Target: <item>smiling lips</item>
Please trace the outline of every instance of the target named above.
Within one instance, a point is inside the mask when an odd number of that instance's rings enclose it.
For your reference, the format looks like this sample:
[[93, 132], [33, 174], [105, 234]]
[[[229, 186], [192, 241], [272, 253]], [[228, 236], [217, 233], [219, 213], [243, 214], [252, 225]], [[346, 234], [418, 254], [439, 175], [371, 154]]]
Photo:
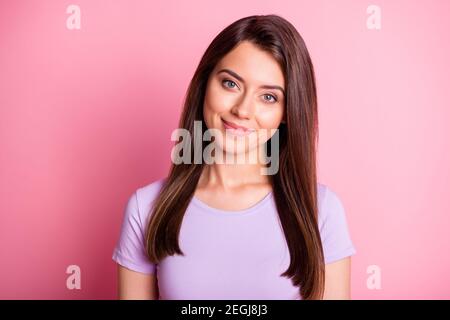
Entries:
[[240, 126], [231, 122], [225, 121], [227, 120], [222, 119], [225, 128], [230, 132], [237, 135], [247, 135], [254, 131], [254, 129], [250, 129], [242, 126]]

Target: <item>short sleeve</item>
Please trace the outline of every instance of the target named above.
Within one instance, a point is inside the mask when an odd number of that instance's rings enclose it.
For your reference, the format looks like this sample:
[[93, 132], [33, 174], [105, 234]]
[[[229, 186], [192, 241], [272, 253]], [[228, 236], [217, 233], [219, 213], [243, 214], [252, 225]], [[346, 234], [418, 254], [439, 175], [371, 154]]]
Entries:
[[325, 187], [323, 203], [320, 209], [319, 229], [320, 231], [325, 260], [325, 264], [331, 263], [337, 261], [346, 257], [354, 255], [356, 251], [351, 239], [348, 228], [345, 210], [341, 201], [337, 195], [329, 187]]
[[150, 274], [155, 273], [155, 265], [149, 260], [145, 250], [145, 226], [139, 213], [139, 209], [137, 195], [137, 191], [129, 198], [124, 211], [122, 224], [119, 238], [115, 248], [114, 249], [112, 259], [121, 265], [131, 270], [143, 273]]

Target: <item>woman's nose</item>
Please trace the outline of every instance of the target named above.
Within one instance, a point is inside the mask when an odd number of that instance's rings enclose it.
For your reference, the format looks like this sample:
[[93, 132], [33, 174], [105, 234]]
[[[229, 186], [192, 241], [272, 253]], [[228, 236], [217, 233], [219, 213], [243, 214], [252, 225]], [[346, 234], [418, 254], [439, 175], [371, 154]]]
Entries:
[[239, 102], [234, 105], [231, 111], [237, 116], [241, 118], [243, 118], [250, 119], [252, 116], [254, 112], [254, 102], [252, 101], [252, 97], [249, 95], [245, 95]]

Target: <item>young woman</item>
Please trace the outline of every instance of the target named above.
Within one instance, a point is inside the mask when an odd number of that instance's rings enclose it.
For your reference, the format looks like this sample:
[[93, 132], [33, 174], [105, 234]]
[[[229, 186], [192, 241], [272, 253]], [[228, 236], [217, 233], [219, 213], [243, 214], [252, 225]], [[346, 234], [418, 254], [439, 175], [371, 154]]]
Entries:
[[[310, 56], [303, 40], [293, 25], [278, 15], [257, 15], [240, 19], [223, 30], [212, 42], [205, 52], [189, 85], [179, 126], [194, 136], [194, 122], [200, 121], [203, 130], [215, 129], [224, 134], [225, 138], [214, 140], [217, 153], [250, 156], [261, 153], [262, 147], [277, 143], [278, 169], [272, 174], [260, 174], [268, 164], [262, 161], [238, 163], [214, 163], [196, 162], [173, 164], [167, 177], [137, 189], [130, 198], [126, 207], [120, 237], [112, 257], [118, 263], [119, 298], [127, 299], [350, 299], [350, 257], [356, 252], [349, 235], [343, 206], [339, 198], [329, 187], [317, 182], [316, 171], [316, 152], [318, 117], [315, 78]], [[203, 142], [195, 147], [195, 143], [185, 144], [194, 153], [204, 151], [207, 143]], [[263, 138], [262, 132], [276, 128], [276, 133]]]

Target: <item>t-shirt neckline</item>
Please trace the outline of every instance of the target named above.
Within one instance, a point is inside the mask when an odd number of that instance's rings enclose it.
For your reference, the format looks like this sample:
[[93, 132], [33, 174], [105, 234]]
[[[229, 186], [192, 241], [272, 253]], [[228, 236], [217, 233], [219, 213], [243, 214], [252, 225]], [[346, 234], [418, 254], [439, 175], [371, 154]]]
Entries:
[[253, 205], [245, 209], [239, 210], [225, 210], [212, 207], [196, 197], [194, 194], [192, 198], [191, 202], [198, 207], [207, 211], [213, 214], [225, 216], [241, 216], [250, 214], [258, 212], [260, 208], [264, 206], [273, 196], [273, 191], [268, 192], [263, 198]]

